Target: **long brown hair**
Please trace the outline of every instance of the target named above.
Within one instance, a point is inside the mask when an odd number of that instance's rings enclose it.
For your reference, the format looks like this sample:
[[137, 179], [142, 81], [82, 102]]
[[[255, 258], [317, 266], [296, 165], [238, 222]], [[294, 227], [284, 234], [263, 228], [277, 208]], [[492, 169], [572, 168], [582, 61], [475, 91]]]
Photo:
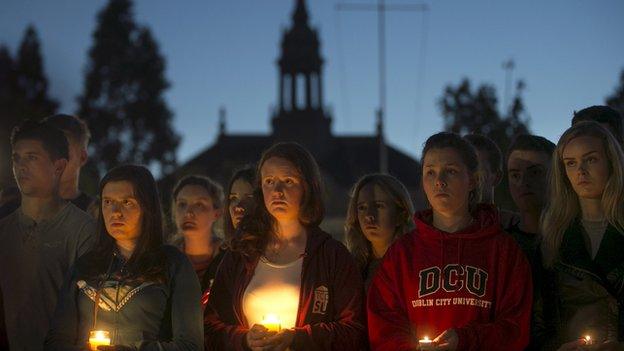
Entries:
[[601, 140], [610, 166], [610, 175], [602, 194], [601, 203], [607, 221], [621, 233], [624, 233], [624, 155], [619, 143], [613, 134], [604, 127], [596, 122], [590, 121], [583, 121], [575, 124], [563, 133], [559, 141], [552, 159], [551, 169], [549, 179], [550, 195], [546, 208], [542, 215], [540, 230], [543, 236], [543, 243], [542, 247], [545, 265], [550, 267], [554, 265], [559, 255], [559, 251], [565, 232], [572, 223], [581, 213], [578, 196], [574, 190], [567, 176], [563, 159], [563, 152], [567, 145], [572, 139], [583, 136], [595, 137]]
[[[165, 282], [167, 278], [166, 270], [167, 262], [163, 247], [163, 220], [160, 199], [155, 181], [149, 170], [143, 166], [133, 165], [123, 165], [114, 168], [107, 173], [101, 181], [99, 194], [101, 199], [104, 187], [110, 182], [127, 181], [131, 183], [137, 200], [142, 211], [141, 232], [134, 251], [126, 264], [130, 278], [143, 281], [150, 281]], [[115, 240], [108, 232], [105, 225], [105, 220], [100, 206], [97, 228], [96, 244], [91, 252], [85, 254], [78, 264], [80, 275], [86, 278], [92, 278], [105, 274], [116, 248]]]
[[360, 178], [351, 191], [350, 198], [345, 225], [345, 237], [347, 246], [349, 250], [354, 257], [360, 268], [364, 268], [372, 258], [372, 247], [370, 241], [366, 239], [358, 219], [357, 210], [357, 205], [359, 193], [364, 186], [371, 184], [377, 185], [383, 189], [392, 199], [397, 209], [397, 226], [394, 236], [394, 240], [413, 229], [414, 225], [412, 218], [414, 211], [413, 205], [408, 191], [400, 181], [391, 175], [383, 174], [370, 174]]
[[255, 205], [252, 215], [245, 216], [241, 222], [235, 236], [231, 242], [232, 249], [248, 257], [256, 257], [263, 254], [270, 238], [274, 236], [277, 222], [267, 209], [264, 202], [261, 183], [261, 168], [267, 160], [274, 157], [282, 158], [293, 164], [300, 174], [303, 181], [304, 191], [299, 214], [299, 221], [304, 227], [311, 228], [317, 227], [324, 218], [324, 206], [322, 198], [323, 187], [318, 166], [312, 155], [300, 144], [292, 142], [284, 142], [276, 144], [264, 151], [256, 168], [256, 176], [254, 190], [254, 199]]

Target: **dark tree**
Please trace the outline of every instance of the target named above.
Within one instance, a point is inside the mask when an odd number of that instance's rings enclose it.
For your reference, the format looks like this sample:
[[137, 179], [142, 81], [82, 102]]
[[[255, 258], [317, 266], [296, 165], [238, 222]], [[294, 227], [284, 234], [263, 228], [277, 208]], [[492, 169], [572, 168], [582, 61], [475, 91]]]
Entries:
[[172, 114], [163, 98], [163, 94], [169, 85], [164, 77], [165, 63], [159, 52], [159, 48], [148, 29], [140, 27], [134, 22], [131, 2], [127, 0], [111, 0], [98, 16], [98, 25], [93, 34], [94, 43], [90, 50], [83, 94], [78, 98], [79, 110], [77, 114], [86, 120], [92, 132], [91, 158], [98, 171], [102, 173], [120, 163], [130, 162], [150, 165], [157, 164], [162, 172], [170, 172], [176, 163], [175, 154], [180, 139], [171, 127]]
[[[510, 143], [515, 135], [529, 132], [529, 119], [522, 98], [522, 93], [525, 87], [522, 81], [517, 82], [515, 95], [511, 105], [506, 113], [501, 113], [497, 107], [496, 89], [492, 85], [483, 84], [473, 90], [468, 79], [464, 79], [457, 87], [447, 86], [439, 101], [439, 105], [443, 116], [445, 130], [461, 134], [475, 133], [487, 136], [497, 143], [504, 155]], [[507, 179], [503, 176], [503, 180], [496, 190], [495, 200], [498, 205], [504, 208], [513, 208], [513, 203], [507, 191]]]
[[616, 88], [612, 95], [606, 98], [606, 104], [611, 107], [618, 111], [619, 111], [620, 115], [624, 118], [624, 68], [620, 75], [620, 79], [619, 84]]
[[54, 113], [58, 107], [58, 103], [47, 96], [48, 85], [48, 81], [44, 74], [43, 59], [41, 55], [39, 39], [33, 26], [32, 25], [27, 28], [17, 54], [16, 66], [17, 78], [17, 87], [19, 95], [23, 100], [24, 111], [19, 118], [34, 118], [39, 119]]
[[6, 46], [0, 45], [0, 188], [14, 183], [11, 168], [9, 136], [12, 128], [23, 120], [29, 118], [40, 119], [55, 112], [59, 104], [48, 96], [48, 81], [45, 75], [39, 40], [33, 25], [26, 29], [15, 60]]

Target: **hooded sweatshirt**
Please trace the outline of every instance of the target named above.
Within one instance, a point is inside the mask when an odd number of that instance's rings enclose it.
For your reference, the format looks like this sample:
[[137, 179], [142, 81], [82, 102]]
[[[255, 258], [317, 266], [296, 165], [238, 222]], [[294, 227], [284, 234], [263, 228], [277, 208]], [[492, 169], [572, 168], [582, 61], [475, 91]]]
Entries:
[[[302, 264], [300, 293], [294, 340], [289, 349], [296, 350], [359, 350], [365, 340], [363, 283], [360, 273], [350, 254], [344, 246], [316, 227], [309, 231]], [[259, 258], [248, 258], [237, 252], [228, 251], [225, 255], [214, 282], [204, 316], [205, 346], [207, 350], [245, 350], [244, 339], [250, 327], [243, 311], [243, 296], [254, 274]]]
[[521, 350], [528, 344], [530, 330], [529, 326], [532, 300], [531, 270], [526, 258], [512, 237], [501, 230], [496, 209], [488, 205], [479, 205], [475, 212], [475, 219], [470, 226], [456, 233], [446, 233], [431, 226], [432, 210], [426, 210], [415, 214], [416, 229], [399, 240], [388, 250], [368, 292], [367, 305], [370, 344], [373, 350], [414, 350], [418, 344], [418, 340], [427, 337], [432, 339], [451, 327], [458, 333], [458, 350]]

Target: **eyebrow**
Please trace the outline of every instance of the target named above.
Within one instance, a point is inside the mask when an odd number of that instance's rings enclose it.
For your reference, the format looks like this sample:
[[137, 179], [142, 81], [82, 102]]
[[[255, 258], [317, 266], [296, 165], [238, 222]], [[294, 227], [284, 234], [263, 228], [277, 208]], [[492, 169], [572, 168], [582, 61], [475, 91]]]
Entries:
[[[537, 168], [546, 168], [543, 165], [539, 164], [535, 164], [525, 168], [528, 170], [534, 169]], [[509, 171], [507, 172], [521, 171], [520, 169], [516, 168], [511, 168], [507, 170]]]
[[[593, 151], [590, 151], [582, 155], [581, 158], [583, 158], [593, 153], [597, 153], [599, 151], [595, 150], [591, 150]], [[574, 159], [574, 157], [565, 157], [563, 158], [564, 160], [569, 159]]]
[[[454, 163], [454, 162], [452, 163], [448, 163], [441, 165], [444, 166], [458, 166], [458, 163]], [[437, 166], [438, 165], [436, 165], [429, 164], [424, 166], [425, 168], [429, 168]]]

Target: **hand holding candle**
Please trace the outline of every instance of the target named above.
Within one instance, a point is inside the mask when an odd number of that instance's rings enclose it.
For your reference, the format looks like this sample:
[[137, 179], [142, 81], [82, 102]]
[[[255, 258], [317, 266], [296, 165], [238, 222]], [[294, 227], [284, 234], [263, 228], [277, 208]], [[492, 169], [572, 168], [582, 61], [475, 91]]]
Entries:
[[278, 316], [274, 314], [269, 314], [265, 316], [264, 316], [262, 321], [262, 325], [270, 332], [280, 332], [281, 328], [281, 324], [280, 320]]
[[90, 330], [89, 339], [89, 344], [90, 350], [94, 351], [98, 349], [96, 348], [101, 345], [107, 346], [110, 345], [110, 334], [108, 331], [95, 330], [91, 331]]
[[435, 345], [432, 340], [429, 339], [426, 335], [423, 339], [419, 340], [419, 350], [422, 351], [431, 351], [435, 349]]

